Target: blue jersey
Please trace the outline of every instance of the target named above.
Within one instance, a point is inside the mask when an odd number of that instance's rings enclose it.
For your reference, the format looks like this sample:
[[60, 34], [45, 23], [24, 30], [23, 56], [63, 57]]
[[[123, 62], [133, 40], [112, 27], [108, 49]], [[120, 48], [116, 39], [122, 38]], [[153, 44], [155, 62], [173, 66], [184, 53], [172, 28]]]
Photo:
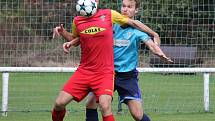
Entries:
[[150, 40], [150, 37], [145, 33], [136, 29], [131, 27], [123, 28], [119, 25], [118, 24], [114, 24], [113, 28], [114, 32], [114, 65], [115, 71], [120, 72], [128, 72], [133, 70], [136, 69], [138, 62], [138, 49], [141, 41], [145, 41]]

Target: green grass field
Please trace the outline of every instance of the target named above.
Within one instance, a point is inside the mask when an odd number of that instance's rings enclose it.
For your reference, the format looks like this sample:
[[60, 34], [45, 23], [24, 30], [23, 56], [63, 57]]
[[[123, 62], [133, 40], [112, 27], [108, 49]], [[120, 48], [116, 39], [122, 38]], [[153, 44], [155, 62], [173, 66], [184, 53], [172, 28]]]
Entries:
[[[139, 77], [140, 77], [139, 83], [141, 87], [144, 101], [144, 105], [145, 111], [152, 119], [152, 121], [214, 121], [215, 117], [214, 113], [215, 111], [215, 95], [213, 94], [215, 91], [215, 76], [213, 75], [210, 76], [210, 112], [204, 113], [203, 94], [203, 75], [201, 74], [186, 75], [178, 74], [164, 74], [140, 73]], [[71, 73], [11, 73], [9, 80], [9, 111], [7, 117], [0, 117], [0, 121], [51, 121], [51, 111], [55, 98], [64, 82], [70, 77]], [[69, 104], [67, 108], [69, 112], [68, 112], [66, 116], [65, 121], [85, 121], [85, 114], [84, 110], [85, 100], [80, 103], [73, 102]], [[123, 105], [123, 111], [121, 115], [116, 115], [117, 105], [117, 93], [115, 93], [114, 99], [112, 104], [115, 115], [116, 121], [133, 121], [125, 105]], [[2, 90], [2, 83], [0, 83], [0, 93]], [[2, 101], [1, 96], [0, 103]]]

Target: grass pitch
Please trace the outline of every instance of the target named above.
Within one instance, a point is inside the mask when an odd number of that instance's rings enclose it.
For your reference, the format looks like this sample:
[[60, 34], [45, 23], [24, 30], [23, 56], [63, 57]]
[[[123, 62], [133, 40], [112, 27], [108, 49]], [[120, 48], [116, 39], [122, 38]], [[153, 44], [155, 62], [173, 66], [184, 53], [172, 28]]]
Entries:
[[[215, 118], [214, 111], [215, 113], [215, 97], [213, 93], [215, 92], [215, 76], [213, 75], [210, 76], [210, 112], [204, 112], [203, 87], [203, 75], [201, 74], [186, 75], [180, 74], [160, 74], [144, 73], [140, 73], [139, 78], [139, 83], [142, 91], [144, 102], [144, 107], [145, 111], [152, 119], [152, 121], [213, 121]], [[55, 99], [60, 89], [67, 79], [70, 77], [71, 73], [10, 73], [9, 84], [9, 111], [7, 117], [0, 117], [0, 121], [51, 121], [51, 110]], [[80, 103], [73, 102], [69, 104], [67, 108], [68, 112], [65, 118], [65, 121], [85, 121], [85, 99]], [[116, 120], [119, 121], [133, 121], [126, 106], [127, 105], [123, 105], [123, 110], [121, 115], [117, 115], [116, 111], [118, 102], [117, 97], [117, 92], [114, 96], [113, 104], [112, 104]], [[2, 83], [0, 83], [0, 93], [2, 90]], [[0, 102], [0, 104], [2, 100], [2, 96]]]

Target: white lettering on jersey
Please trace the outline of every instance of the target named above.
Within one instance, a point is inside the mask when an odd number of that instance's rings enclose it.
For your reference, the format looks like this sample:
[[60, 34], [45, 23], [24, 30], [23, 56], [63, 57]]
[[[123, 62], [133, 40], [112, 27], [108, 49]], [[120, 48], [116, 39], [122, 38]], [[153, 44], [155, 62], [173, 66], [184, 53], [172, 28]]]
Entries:
[[122, 46], [129, 46], [130, 45], [130, 41], [128, 40], [114, 40], [114, 45], [117, 46], [121, 47]]

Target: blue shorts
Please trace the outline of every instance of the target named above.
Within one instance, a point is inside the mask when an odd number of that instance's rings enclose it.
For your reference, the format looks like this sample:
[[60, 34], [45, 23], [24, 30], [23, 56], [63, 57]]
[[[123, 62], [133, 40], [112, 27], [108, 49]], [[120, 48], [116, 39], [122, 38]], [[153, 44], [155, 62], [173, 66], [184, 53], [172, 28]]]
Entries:
[[142, 101], [140, 87], [139, 89], [138, 82], [138, 71], [136, 70], [132, 70], [134, 71], [126, 72], [115, 72], [115, 86], [114, 90], [117, 90], [120, 100], [120, 102], [126, 103], [127, 105], [128, 100], [135, 100]]

